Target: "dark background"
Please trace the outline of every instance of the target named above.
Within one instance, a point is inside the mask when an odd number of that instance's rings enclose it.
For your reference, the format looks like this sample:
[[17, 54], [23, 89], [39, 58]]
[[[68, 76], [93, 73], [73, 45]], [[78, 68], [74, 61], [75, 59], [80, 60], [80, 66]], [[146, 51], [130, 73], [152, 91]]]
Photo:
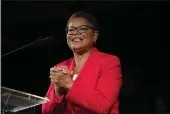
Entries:
[[[69, 58], [72, 57], [72, 53], [67, 46], [66, 41], [66, 35], [64, 30], [67, 20], [72, 13], [83, 10], [93, 14], [98, 20], [100, 27], [100, 35], [97, 46], [100, 51], [116, 55], [120, 58], [122, 64], [123, 80], [123, 85], [120, 97], [120, 111], [123, 113], [162, 113], [169, 112], [170, 98], [169, 100], [170, 93], [170, 89], [168, 77], [168, 43], [169, 19], [170, 9], [169, 11], [170, 2], [78, 2], [3, 2], [2, 7], [2, 55], [8, 52], [25, 45], [39, 38], [44, 38], [48, 36], [53, 37], [53, 39], [38, 43], [37, 44], [1, 58], [2, 62], [2, 85], [11, 88], [23, 91], [42, 96], [44, 96], [49, 86], [50, 81], [49, 78], [49, 69], [57, 63]], [[40, 107], [36, 107], [36, 112], [40, 113]], [[33, 114], [33, 109], [28, 110]]]

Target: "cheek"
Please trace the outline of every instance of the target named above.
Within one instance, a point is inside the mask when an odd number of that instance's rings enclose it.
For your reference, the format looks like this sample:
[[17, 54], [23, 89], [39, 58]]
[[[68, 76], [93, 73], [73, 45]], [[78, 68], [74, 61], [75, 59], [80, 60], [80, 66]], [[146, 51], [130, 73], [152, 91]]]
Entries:
[[82, 36], [84, 39], [88, 39], [88, 35], [86, 34], [82, 34]]
[[71, 39], [71, 37], [72, 36], [68, 35], [66, 37], [67, 40]]
[[92, 42], [94, 38], [92, 37], [95, 37], [91, 34], [84, 34], [83, 36], [88, 42]]
[[92, 34], [87, 32], [87, 33], [82, 34], [82, 35], [86, 40], [90, 40], [92, 38]]

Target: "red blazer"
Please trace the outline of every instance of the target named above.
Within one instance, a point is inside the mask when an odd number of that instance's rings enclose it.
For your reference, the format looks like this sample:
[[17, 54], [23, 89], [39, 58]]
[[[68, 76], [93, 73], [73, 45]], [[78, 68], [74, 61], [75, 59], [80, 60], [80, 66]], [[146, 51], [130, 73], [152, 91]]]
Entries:
[[[118, 100], [119, 93], [122, 83], [121, 67], [120, 62], [118, 57], [108, 54], [100, 52], [95, 48], [94, 48], [92, 52], [84, 66], [80, 72], [71, 89], [65, 94], [60, 97], [59, 98], [54, 95], [54, 86], [55, 85], [51, 84], [46, 95], [50, 100], [51, 101], [42, 105], [42, 110], [43, 114], [119, 114], [119, 98]], [[67, 66], [71, 70], [73, 70], [74, 62], [74, 58], [65, 61], [61, 63], [56, 65], [56, 66], [63, 65]]]

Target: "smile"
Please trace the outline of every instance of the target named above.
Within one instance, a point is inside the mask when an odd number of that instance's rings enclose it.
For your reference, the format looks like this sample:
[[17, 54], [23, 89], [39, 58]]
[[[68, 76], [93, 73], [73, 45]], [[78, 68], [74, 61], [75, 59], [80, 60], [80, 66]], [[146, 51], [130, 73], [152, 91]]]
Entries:
[[77, 38], [73, 38], [72, 41], [78, 42], [84, 40], [81, 38], [75, 37]]

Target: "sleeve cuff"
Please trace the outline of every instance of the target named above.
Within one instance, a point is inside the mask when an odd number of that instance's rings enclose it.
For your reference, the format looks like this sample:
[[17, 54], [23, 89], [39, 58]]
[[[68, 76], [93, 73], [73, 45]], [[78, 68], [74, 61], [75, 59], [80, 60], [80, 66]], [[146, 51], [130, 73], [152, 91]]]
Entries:
[[64, 95], [64, 94], [58, 97], [59, 96], [56, 96], [54, 92], [52, 92], [51, 97], [51, 99], [50, 100], [55, 103], [61, 103], [63, 101]]

